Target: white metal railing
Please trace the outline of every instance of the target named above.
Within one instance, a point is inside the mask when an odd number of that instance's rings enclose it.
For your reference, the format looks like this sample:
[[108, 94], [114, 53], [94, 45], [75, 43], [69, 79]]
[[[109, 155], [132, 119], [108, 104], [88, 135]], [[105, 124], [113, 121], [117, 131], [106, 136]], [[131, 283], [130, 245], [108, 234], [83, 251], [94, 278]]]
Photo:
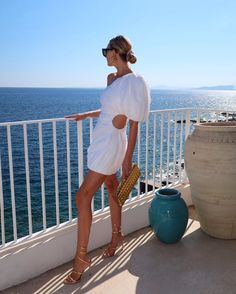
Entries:
[[[76, 216], [74, 201], [75, 196], [72, 190], [72, 177], [77, 169], [78, 179], [77, 187], [81, 185], [86, 171], [84, 152], [91, 141], [94, 119], [90, 118], [84, 121], [72, 122], [63, 118], [57, 119], [34, 120], [15, 122], [8, 122], [0, 123], [0, 135], [2, 134], [0, 144], [0, 183], [1, 241], [0, 248], [14, 245], [22, 236], [32, 237], [38, 228], [34, 229], [34, 224], [41, 221], [33, 221], [34, 204], [32, 204], [31, 171], [37, 163], [37, 159], [32, 159], [32, 146], [39, 149], [39, 169], [40, 175], [37, 180], [37, 184], [42, 193], [36, 193], [36, 203], [41, 203], [37, 215], [42, 214], [41, 234], [51, 227], [55, 229], [63, 222], [71, 223]], [[184, 169], [183, 154], [185, 140], [193, 128], [193, 123], [196, 122], [222, 119], [222, 111], [207, 109], [174, 109], [170, 110], [156, 110], [150, 111], [149, 120], [145, 123], [139, 124], [136, 148], [134, 154], [134, 159], [141, 168], [142, 175], [136, 187], [131, 194], [128, 201], [132, 201], [136, 197], [144, 197], [149, 192], [164, 186], [168, 187], [187, 180]], [[59, 172], [62, 167], [58, 155], [66, 160], [67, 186], [67, 192], [63, 194], [63, 200], [66, 196], [68, 205], [61, 205], [60, 186]], [[92, 211], [97, 214], [107, 209], [107, 193], [102, 184], [101, 190], [96, 193], [96, 204], [93, 198]], [[45, 172], [53, 164], [54, 176], [54, 190], [53, 197], [48, 200], [49, 194], [46, 186], [47, 176]], [[14, 182], [20, 177], [25, 179], [25, 195], [19, 196]], [[52, 138], [52, 149], [53, 155], [51, 161], [46, 158], [44, 149], [49, 145], [49, 138]], [[37, 128], [38, 136], [33, 143], [29, 144], [29, 125], [37, 126], [31, 136], [35, 135]], [[24, 174], [20, 173], [14, 168], [15, 160], [21, 160], [24, 164]], [[57, 141], [63, 135], [65, 131], [65, 156], [60, 155], [63, 151]], [[27, 233], [21, 231], [23, 214], [27, 214], [24, 225], [28, 228]], [[22, 136], [23, 142], [23, 152], [15, 142], [14, 135], [19, 141]], [[224, 111], [223, 117], [227, 122], [230, 117], [230, 111]], [[47, 212], [55, 215], [55, 220], [48, 221]], [[26, 199], [26, 207], [18, 212], [19, 206]], [[55, 209], [47, 207], [55, 201]], [[13, 135], [12, 130], [15, 126], [19, 129]], [[78, 141], [76, 147], [70, 147], [74, 141]], [[77, 160], [72, 153], [75, 148], [77, 153]], [[61, 222], [61, 215], [66, 211], [66, 215]], [[49, 124], [51, 129], [42, 129]], [[63, 124], [58, 128], [59, 123]], [[23, 133], [21, 137], [21, 129]]]

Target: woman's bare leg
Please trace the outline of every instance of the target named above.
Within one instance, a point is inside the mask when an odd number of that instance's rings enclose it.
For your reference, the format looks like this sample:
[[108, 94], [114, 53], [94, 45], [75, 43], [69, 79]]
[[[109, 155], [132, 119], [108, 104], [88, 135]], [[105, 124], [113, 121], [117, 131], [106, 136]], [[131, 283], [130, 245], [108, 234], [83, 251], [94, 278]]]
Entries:
[[117, 188], [119, 183], [117, 178], [116, 175], [117, 174], [114, 174], [106, 177], [105, 183], [108, 191], [108, 197], [110, 210], [111, 216], [112, 228], [115, 225], [120, 227], [121, 225], [121, 209], [117, 202], [114, 199], [114, 194]]
[[89, 171], [82, 184], [76, 194], [76, 203], [78, 214], [78, 233], [77, 246], [76, 255], [80, 247], [87, 247], [88, 243], [92, 219], [91, 202], [94, 195], [105, 180], [107, 176], [90, 170]]
[[105, 250], [103, 255], [104, 257], [108, 257], [114, 255], [116, 247], [118, 246], [121, 241], [122, 243], [124, 238], [121, 232], [121, 215], [122, 209], [114, 199], [114, 193], [115, 193], [119, 183], [115, 174], [112, 175], [107, 177], [105, 181], [106, 187], [107, 185], [109, 203], [111, 216], [112, 232], [112, 239], [110, 244]]
[[[77, 258], [80, 257], [85, 261], [89, 261], [86, 250], [88, 244], [92, 218], [91, 203], [93, 196], [105, 180], [107, 176], [90, 170], [89, 171], [82, 184], [76, 194], [76, 203], [78, 214], [77, 240], [77, 246], [76, 253], [74, 261], [73, 269], [78, 272], [81, 272], [88, 266]], [[70, 275], [72, 279], [79, 279], [78, 274], [73, 272]], [[84, 250], [80, 250], [83, 248]]]

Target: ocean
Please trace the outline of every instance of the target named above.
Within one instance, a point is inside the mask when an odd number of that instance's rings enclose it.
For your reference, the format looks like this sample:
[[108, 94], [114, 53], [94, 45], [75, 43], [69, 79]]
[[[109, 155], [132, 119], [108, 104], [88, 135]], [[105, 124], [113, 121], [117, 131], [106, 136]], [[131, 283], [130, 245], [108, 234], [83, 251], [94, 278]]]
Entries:
[[[66, 115], [100, 108], [99, 97], [102, 89], [53, 88], [0, 88], [0, 123], [5, 122], [32, 120], [38, 119], [61, 118]], [[167, 90], [153, 90], [151, 92], [151, 110], [186, 108], [210, 108], [224, 110], [236, 110], [236, 91]], [[18, 126], [12, 126], [11, 131], [16, 209], [17, 228], [18, 238], [28, 234], [28, 222], [26, 188], [25, 166], [23, 149], [23, 128]], [[40, 160], [38, 142], [38, 130], [36, 125], [28, 125], [28, 132], [30, 180], [33, 233], [42, 230], [42, 207], [40, 173]], [[43, 125], [43, 144], [46, 200], [46, 210], [47, 228], [56, 224], [55, 199], [55, 186], [52, 137], [52, 127], [50, 123]], [[68, 191], [66, 149], [66, 135], [64, 122], [58, 122], [57, 128], [58, 168], [60, 222], [68, 221]], [[9, 177], [9, 169], [6, 127], [0, 127], [0, 150], [2, 170], [2, 183], [4, 203], [5, 228], [6, 242], [12, 241], [13, 237], [11, 193]], [[78, 155], [76, 141], [75, 123], [70, 129], [70, 143], [72, 207], [72, 215], [76, 218], [75, 194], [78, 188]], [[88, 122], [83, 122], [84, 134], [83, 138], [84, 146], [84, 171], [86, 174], [86, 151], [89, 144], [89, 127]], [[100, 191], [95, 194], [95, 210], [101, 208]], [[145, 155], [141, 157], [141, 165], [145, 166]], [[105, 205], [107, 205], [107, 196], [105, 190]]]
[[[0, 88], [0, 122], [15, 121], [38, 119], [56, 118], [73, 113], [96, 109], [100, 107], [99, 98], [102, 89], [85, 89], [63, 88]], [[216, 91], [184, 90], [152, 90], [152, 98], [151, 109], [191, 108], [194, 107], [228, 109], [235, 109], [236, 105], [236, 91]]]

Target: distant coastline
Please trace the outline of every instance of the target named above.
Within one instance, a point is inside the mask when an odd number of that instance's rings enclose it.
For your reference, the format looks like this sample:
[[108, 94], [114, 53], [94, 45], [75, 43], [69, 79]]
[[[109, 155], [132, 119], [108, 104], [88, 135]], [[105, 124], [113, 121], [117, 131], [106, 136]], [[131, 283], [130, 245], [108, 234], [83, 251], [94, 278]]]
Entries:
[[[153, 90], [167, 90], [171, 91], [180, 90], [184, 90], [188, 91], [195, 90], [223, 90], [236, 91], [236, 85], [221, 85], [213, 86], [193, 87], [183, 87], [165, 86], [159, 85], [161, 86], [151, 86], [150, 88]], [[106, 87], [98, 87], [100, 86], [92, 87], [93, 86], [87, 87], [81, 87], [83, 86], [73, 87], [68, 86], [59, 87], [51, 86], [53, 87], [39, 86], [0, 86], [0, 89], [42, 89], [48, 90], [52, 89], [65, 90], [69, 89], [69, 90], [73, 89], [88, 90], [86, 89], [98, 90], [102, 90]]]
[[236, 86], [232, 85], [219, 85], [218, 86], [214, 86], [202, 87], [196, 88], [194, 89], [201, 90], [236, 90]]
[[236, 90], [236, 86], [234, 85], [221, 85], [211, 86], [193, 87], [181, 87], [163, 86], [162, 85], [158, 86], [150, 87], [154, 90], [187, 90], [185, 91], [194, 90], [228, 90], [232, 91]]

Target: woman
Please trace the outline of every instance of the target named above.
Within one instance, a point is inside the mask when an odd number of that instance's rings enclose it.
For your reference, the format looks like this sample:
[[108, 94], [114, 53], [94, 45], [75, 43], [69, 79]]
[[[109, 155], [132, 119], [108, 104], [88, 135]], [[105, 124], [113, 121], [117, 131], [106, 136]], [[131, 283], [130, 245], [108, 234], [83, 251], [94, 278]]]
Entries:
[[[110, 40], [107, 48], [101, 50], [105, 58], [106, 57], [108, 66], [114, 66], [118, 72], [109, 74], [107, 78], [107, 86], [101, 95], [101, 109], [93, 111], [66, 116], [66, 118], [73, 119], [77, 121], [90, 117], [99, 117], [95, 128], [93, 132], [92, 142], [88, 149], [88, 173], [76, 194], [76, 202], [78, 213], [78, 231], [77, 248], [72, 271], [63, 282], [67, 284], [78, 283], [85, 269], [90, 266], [91, 262], [87, 254], [87, 248], [92, 220], [91, 203], [94, 194], [104, 181], [108, 190], [108, 194], [111, 217], [112, 229], [112, 235], [111, 242], [102, 255], [104, 258], [113, 256], [119, 246], [123, 244], [124, 237], [121, 231], [121, 209], [113, 197], [118, 185], [118, 181], [115, 173], [122, 167], [122, 177], [126, 178], [131, 170], [132, 166], [132, 157], [135, 146], [139, 121], [144, 121], [147, 119], [150, 106], [150, 91], [145, 81], [142, 76], [135, 73], [130, 67], [128, 63], [136, 63], [136, 58], [134, 55], [130, 41], [125, 36], [118, 36]], [[129, 118], [130, 128], [128, 143], [126, 135], [126, 123]]]

